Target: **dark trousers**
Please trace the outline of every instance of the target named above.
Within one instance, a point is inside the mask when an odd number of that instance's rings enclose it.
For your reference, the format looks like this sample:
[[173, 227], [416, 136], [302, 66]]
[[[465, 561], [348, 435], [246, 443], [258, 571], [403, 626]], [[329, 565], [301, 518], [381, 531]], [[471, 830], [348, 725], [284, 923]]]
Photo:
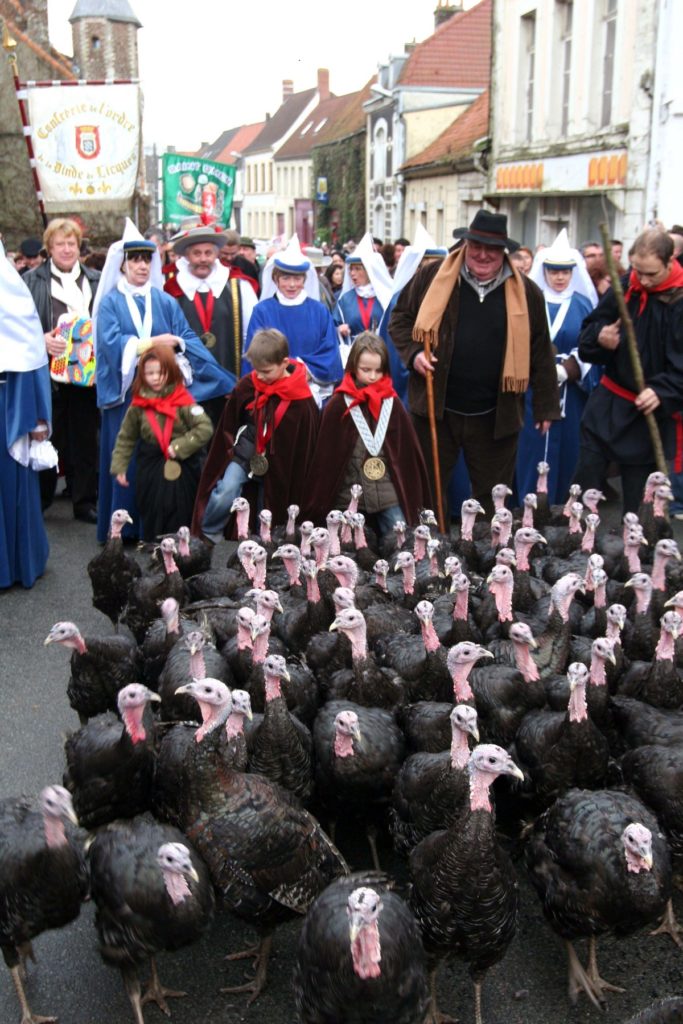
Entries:
[[[52, 441], [59, 454], [67, 483], [70, 488], [74, 514], [83, 514], [90, 508], [97, 508], [98, 438], [99, 415], [96, 403], [96, 388], [62, 384], [57, 384], [52, 394], [53, 404], [53, 430]], [[48, 484], [41, 486], [41, 492], [45, 498]], [[52, 478], [56, 487], [56, 471], [47, 471], [53, 474]]]
[[[586, 446], [582, 443], [579, 450], [579, 455], [573, 481], [580, 485], [584, 491], [589, 488], [605, 489], [608, 466], [615, 461], [609, 452]], [[637, 512], [641, 502], [646, 480], [649, 474], [657, 469], [654, 463], [646, 464], [619, 464], [619, 472], [621, 477], [623, 498], [623, 512]]]
[[[448, 519], [447, 491], [450, 478], [462, 450], [472, 486], [472, 497], [476, 498], [490, 515], [494, 509], [490, 491], [496, 484], [503, 483], [512, 488], [519, 439], [517, 433], [501, 439], [494, 439], [495, 411], [477, 416], [465, 416], [446, 410], [441, 421], [437, 423], [440, 471], [445, 515]], [[427, 466], [434, 495], [435, 489], [430, 428], [428, 418], [413, 414], [413, 421]], [[457, 516], [460, 510], [452, 510]]]

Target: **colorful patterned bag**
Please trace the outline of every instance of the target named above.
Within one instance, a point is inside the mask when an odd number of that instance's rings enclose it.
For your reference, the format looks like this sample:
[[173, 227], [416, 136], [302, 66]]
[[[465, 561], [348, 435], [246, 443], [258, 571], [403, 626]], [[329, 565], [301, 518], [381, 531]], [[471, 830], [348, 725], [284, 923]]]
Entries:
[[63, 356], [53, 357], [51, 361], [50, 373], [52, 380], [84, 387], [95, 386], [95, 359], [92, 332], [92, 320], [88, 318], [74, 318], [63, 317], [58, 323], [59, 332], [68, 344]]

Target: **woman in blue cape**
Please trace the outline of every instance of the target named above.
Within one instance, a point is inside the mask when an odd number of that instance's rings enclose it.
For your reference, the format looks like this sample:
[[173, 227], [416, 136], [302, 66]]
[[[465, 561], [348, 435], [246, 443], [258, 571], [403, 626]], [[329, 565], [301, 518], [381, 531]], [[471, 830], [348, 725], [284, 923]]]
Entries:
[[0, 243], [0, 335], [2, 339], [0, 346], [0, 589], [18, 583], [29, 589], [45, 570], [49, 549], [41, 508], [39, 478], [36, 470], [45, 466], [32, 467], [31, 441], [46, 440], [50, 431], [51, 411], [51, 389], [43, 329], [28, 288], [7, 259]]
[[545, 437], [535, 430], [531, 408], [531, 392], [527, 392], [524, 428], [520, 432], [516, 471], [516, 487], [520, 504], [526, 494], [536, 490], [538, 462], [547, 462], [550, 467], [548, 478], [548, 499], [551, 504], [565, 501], [573, 477], [579, 450], [579, 428], [581, 417], [588, 395], [599, 379], [599, 369], [578, 359], [578, 338], [583, 320], [597, 304], [597, 296], [580, 253], [569, 246], [566, 230], [563, 229], [550, 247], [538, 252], [529, 275], [544, 292], [551, 339], [555, 350], [562, 418], [554, 422]]
[[[255, 306], [248, 325], [244, 350], [246, 352], [256, 331], [269, 328], [277, 328], [286, 336], [289, 345], [290, 357], [305, 363], [309, 376], [309, 387], [319, 407], [326, 400], [343, 375], [336, 330], [331, 316], [325, 305], [319, 300], [320, 288], [315, 270], [301, 252], [297, 236], [293, 235], [285, 250], [275, 255], [264, 268], [262, 283], [262, 299]], [[241, 365], [243, 374], [251, 372], [252, 367], [244, 357]]]
[[94, 310], [96, 354], [96, 380], [98, 405], [102, 412], [100, 438], [100, 462], [97, 537], [101, 544], [106, 540], [113, 511], [126, 508], [135, 522], [124, 530], [124, 536], [139, 537], [139, 517], [135, 502], [135, 463], [131, 462], [128, 473], [129, 488], [122, 488], [110, 474], [111, 457], [118, 432], [131, 399], [131, 386], [139, 356], [153, 344], [164, 344], [173, 347], [187, 387], [198, 403], [227, 395], [235, 385], [234, 375], [220, 366], [191, 329], [177, 302], [162, 291], [160, 262], [155, 243], [139, 238], [133, 224], [128, 224], [123, 240], [110, 248]]

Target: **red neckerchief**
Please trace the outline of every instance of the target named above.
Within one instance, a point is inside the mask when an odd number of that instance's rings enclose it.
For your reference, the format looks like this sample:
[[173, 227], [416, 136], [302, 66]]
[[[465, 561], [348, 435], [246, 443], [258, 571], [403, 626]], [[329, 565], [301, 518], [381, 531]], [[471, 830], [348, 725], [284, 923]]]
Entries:
[[354, 399], [344, 414], [347, 415], [353, 407], [367, 402], [371, 415], [376, 422], [379, 418], [383, 400], [397, 396], [390, 374], [386, 374], [377, 381], [362, 388], [358, 386], [350, 374], [346, 373], [336, 391], [349, 395]]
[[[255, 411], [256, 431], [256, 453], [262, 454], [292, 401], [303, 400], [312, 397], [307, 380], [307, 372], [304, 364], [290, 359], [289, 364], [292, 371], [271, 384], [267, 384], [259, 380], [254, 370], [250, 373], [255, 392], [254, 400], [246, 405], [246, 409]], [[272, 396], [280, 400], [273, 419], [270, 423], [264, 423], [266, 405]]]
[[204, 333], [210, 332], [215, 303], [215, 297], [213, 292], [210, 288], [206, 295], [206, 304], [202, 300], [199, 291], [196, 291], [193, 302]]
[[356, 293], [357, 302], [360, 315], [364, 330], [370, 330], [371, 318], [374, 306], [374, 297], [364, 299]]
[[[182, 385], [177, 385], [170, 394], [163, 396], [146, 397], [141, 395], [134, 396], [131, 404], [145, 409], [145, 415], [165, 457], [169, 458], [167, 450], [171, 440], [176, 413], [179, 407], [197, 404], [188, 390]], [[165, 417], [163, 432], [155, 415], [156, 413]]]
[[629, 277], [628, 289], [625, 295], [625, 300], [628, 301], [633, 294], [640, 294], [640, 301], [638, 315], [642, 315], [647, 303], [650, 294], [683, 287], [683, 266], [674, 261], [673, 268], [668, 276], [663, 282], [656, 286], [645, 289], [637, 277], [636, 272], [632, 270]]

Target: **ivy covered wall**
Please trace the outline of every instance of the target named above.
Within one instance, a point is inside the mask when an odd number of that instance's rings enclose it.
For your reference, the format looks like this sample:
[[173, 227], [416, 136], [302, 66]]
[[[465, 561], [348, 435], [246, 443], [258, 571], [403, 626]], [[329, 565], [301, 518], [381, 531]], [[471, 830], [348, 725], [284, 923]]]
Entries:
[[366, 229], [365, 218], [366, 199], [365, 194], [365, 153], [366, 141], [365, 130], [347, 138], [313, 148], [313, 183], [322, 176], [327, 178], [328, 204], [315, 202], [315, 234], [328, 241], [331, 236], [331, 213], [338, 210], [339, 218], [337, 231], [340, 242], [344, 242], [350, 238], [359, 241]]

